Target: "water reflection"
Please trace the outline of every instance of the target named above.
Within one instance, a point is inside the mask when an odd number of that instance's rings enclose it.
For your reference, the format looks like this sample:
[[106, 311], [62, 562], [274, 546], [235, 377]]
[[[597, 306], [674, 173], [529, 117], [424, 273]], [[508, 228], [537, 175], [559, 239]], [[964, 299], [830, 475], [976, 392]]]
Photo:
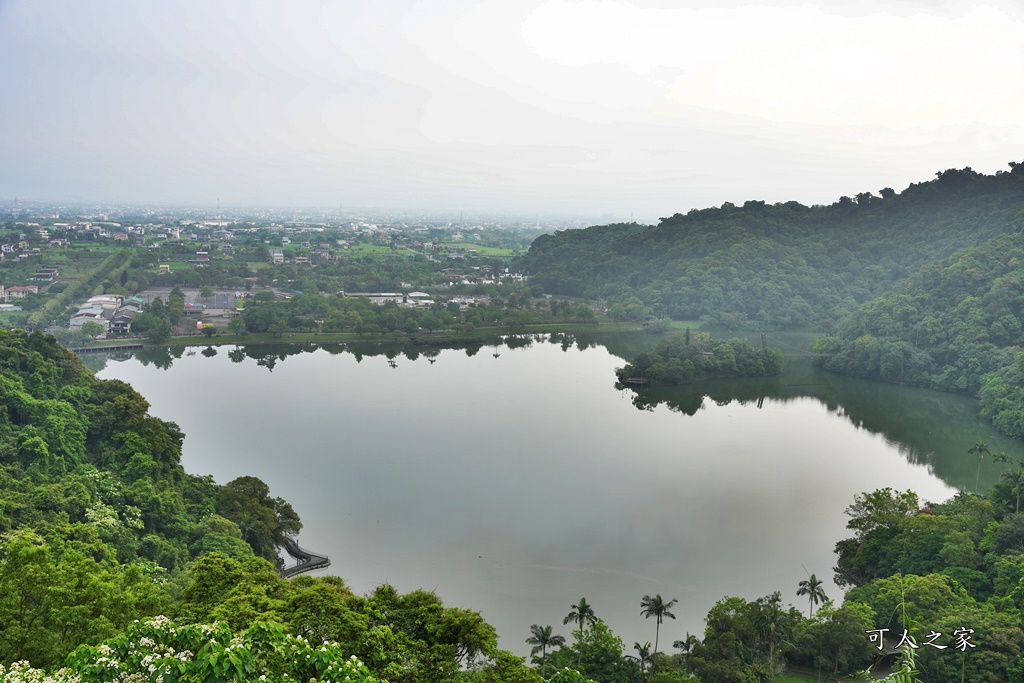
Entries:
[[977, 458], [965, 457], [970, 447], [982, 438], [996, 451], [1024, 458], [1024, 443], [1000, 435], [978, 415], [977, 402], [970, 398], [922, 389], [874, 382], [827, 373], [804, 361], [789, 361], [783, 375], [770, 378], [714, 380], [675, 387], [616, 388], [629, 394], [635, 408], [650, 411], [660, 406], [693, 417], [709, 400], [720, 406], [735, 402], [741, 405], [755, 404], [760, 409], [767, 403], [785, 404], [810, 397], [824, 404], [828, 412], [844, 418], [858, 428], [881, 435], [911, 463], [923, 465], [948, 484], [966, 491], [986, 490], [998, 480], [1003, 468], [991, 460], [979, 462]]
[[[621, 392], [637, 409], [651, 412], [660, 406], [692, 418], [710, 402], [718, 406], [780, 404], [811, 398], [823, 404], [830, 413], [845, 419], [857, 427], [882, 436], [911, 463], [923, 465], [951, 486], [968, 491], [988, 489], [999, 477], [1003, 468], [996, 463], [965, 457], [968, 449], [981, 438], [992, 445], [993, 451], [1024, 458], [1024, 444], [998, 435], [978, 414], [976, 401], [960, 396], [840, 376], [822, 371], [809, 360], [789, 360], [782, 376], [763, 378], [710, 380], [681, 386], [624, 387], [609, 376], [608, 389]], [[462, 349], [467, 357], [501, 362], [503, 350], [527, 349], [535, 345], [555, 345], [564, 352], [601, 347], [624, 360], [651, 347], [658, 340], [655, 335], [550, 333], [509, 335], [444, 346], [387, 342], [307, 343], [261, 343], [234, 346], [225, 352], [232, 364], [249, 362], [270, 372], [290, 358], [319, 351], [334, 355], [350, 354], [358, 363], [366, 359], [383, 360], [392, 369], [400, 372], [404, 361], [436, 364], [444, 349]], [[83, 361], [96, 373], [108, 362], [122, 362], [133, 357], [144, 366], [167, 370], [181, 357], [196, 355], [195, 347], [153, 347], [127, 353], [83, 355]], [[792, 340], [778, 342], [792, 350], [811, 342], [813, 335], [803, 334]], [[209, 345], [199, 353], [213, 359], [219, 350]]]

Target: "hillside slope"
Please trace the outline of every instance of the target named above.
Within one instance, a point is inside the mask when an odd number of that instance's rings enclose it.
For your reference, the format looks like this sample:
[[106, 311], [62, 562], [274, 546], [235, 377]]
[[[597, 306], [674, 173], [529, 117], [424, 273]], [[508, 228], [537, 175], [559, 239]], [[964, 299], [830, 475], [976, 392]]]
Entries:
[[829, 370], [862, 377], [913, 384], [981, 397], [983, 413], [1005, 434], [1024, 438], [1024, 336], [1024, 231], [995, 237], [978, 246], [964, 249], [943, 260], [928, 264], [888, 293], [867, 303], [841, 322], [835, 335], [818, 339], [814, 350], [835, 355], [822, 363]]
[[634, 306], [633, 310], [681, 319], [704, 319], [730, 328], [748, 323], [776, 326], [802, 326], [832, 321], [886, 291], [924, 265], [999, 235], [1024, 228], [1024, 164], [1010, 164], [1012, 170], [986, 176], [968, 168], [939, 172], [934, 180], [913, 184], [899, 194], [890, 189], [843, 198], [829, 206], [808, 207], [795, 202], [771, 205], [756, 201], [678, 214], [661, 220], [657, 226], [609, 225], [539, 237], [519, 264], [549, 293], [576, 295]]

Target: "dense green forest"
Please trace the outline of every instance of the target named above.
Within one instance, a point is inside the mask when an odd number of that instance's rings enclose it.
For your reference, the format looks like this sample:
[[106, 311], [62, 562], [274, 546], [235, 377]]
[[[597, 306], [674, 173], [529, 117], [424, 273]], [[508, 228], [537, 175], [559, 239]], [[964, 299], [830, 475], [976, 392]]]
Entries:
[[946, 259], [925, 265], [890, 292], [871, 301], [840, 322], [835, 334], [818, 339], [814, 351], [834, 356], [822, 361], [826, 369], [868, 378], [912, 384], [981, 397], [982, 414], [991, 419], [1000, 432], [1024, 439], [1024, 356], [1022, 352], [1022, 322], [1024, 318], [1024, 233], [999, 235], [978, 246], [961, 250]]
[[660, 341], [650, 352], [640, 353], [624, 367], [616, 371], [620, 382], [639, 379], [669, 384], [678, 384], [712, 378], [772, 376], [781, 373], [784, 360], [782, 354], [776, 350], [757, 350], [748, 342], [737, 339], [712, 341], [708, 333], [691, 334], [687, 329], [685, 335], [676, 335]]
[[806, 206], [793, 202], [770, 205], [760, 201], [692, 211], [662, 219], [656, 227], [628, 224], [599, 226], [539, 237], [519, 263], [546, 292], [602, 299], [612, 305], [642, 307], [657, 315], [683, 320], [702, 319], [728, 328], [751, 324], [786, 327], [827, 324], [890, 289], [926, 264], [1005, 233], [1015, 232], [1024, 227], [1024, 164], [1011, 164], [1011, 171], [986, 176], [969, 169], [943, 171], [932, 181], [913, 184], [899, 194], [890, 188], [843, 198], [829, 206]]

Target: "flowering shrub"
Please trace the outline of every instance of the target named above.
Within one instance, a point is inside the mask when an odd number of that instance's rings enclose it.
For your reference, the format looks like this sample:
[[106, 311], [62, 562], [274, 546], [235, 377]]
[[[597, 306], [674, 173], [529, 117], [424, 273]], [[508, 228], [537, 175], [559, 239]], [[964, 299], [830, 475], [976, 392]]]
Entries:
[[548, 679], [548, 683], [595, 683], [576, 670], [568, 668], [565, 668], [555, 673]]
[[0, 683], [152, 683], [244, 681], [261, 681], [269, 683], [300, 683], [314, 682], [378, 683], [365, 666], [355, 657], [345, 658], [336, 642], [312, 644], [304, 638], [286, 634], [279, 624], [259, 623], [235, 636], [223, 624], [178, 625], [165, 617], [156, 617], [133, 623], [123, 635], [96, 646], [80, 646], [67, 658], [67, 667], [50, 675], [21, 661], [6, 669], [0, 666]]

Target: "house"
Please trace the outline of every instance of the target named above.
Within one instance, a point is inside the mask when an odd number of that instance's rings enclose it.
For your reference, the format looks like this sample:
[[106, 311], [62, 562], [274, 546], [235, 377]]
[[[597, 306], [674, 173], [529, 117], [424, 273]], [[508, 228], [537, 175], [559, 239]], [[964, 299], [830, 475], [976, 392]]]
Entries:
[[[141, 300], [132, 300], [126, 299], [122, 306], [117, 310], [117, 314], [126, 313], [134, 316], [136, 314], [142, 311], [143, 307]], [[130, 299], [136, 299], [134, 296]]]
[[29, 294], [37, 294], [39, 290], [38, 286], [34, 285], [28, 285], [26, 286], [11, 286], [6, 288], [6, 296], [7, 300], [24, 298]]
[[59, 269], [54, 267], [45, 267], [39, 268], [31, 279], [34, 281], [53, 282], [59, 275]]
[[113, 315], [109, 323], [108, 333], [112, 335], [125, 335], [130, 334], [131, 324], [135, 314], [134, 310], [122, 309]]
[[310, 265], [310, 258], [307, 256], [296, 256], [294, 259], [294, 263], [298, 265]]
[[279, 249], [272, 249], [270, 252], [271, 263], [275, 265], [284, 263], [284, 255], [283, 250]]
[[164, 274], [170, 274], [171, 268], [169, 264], [159, 264], [159, 274], [163, 275]]
[[80, 331], [82, 326], [87, 322], [94, 322], [102, 326], [105, 333], [109, 331], [110, 327], [110, 321], [115, 313], [111, 310], [88, 309], [82, 310], [73, 315], [69, 323], [69, 329]]

